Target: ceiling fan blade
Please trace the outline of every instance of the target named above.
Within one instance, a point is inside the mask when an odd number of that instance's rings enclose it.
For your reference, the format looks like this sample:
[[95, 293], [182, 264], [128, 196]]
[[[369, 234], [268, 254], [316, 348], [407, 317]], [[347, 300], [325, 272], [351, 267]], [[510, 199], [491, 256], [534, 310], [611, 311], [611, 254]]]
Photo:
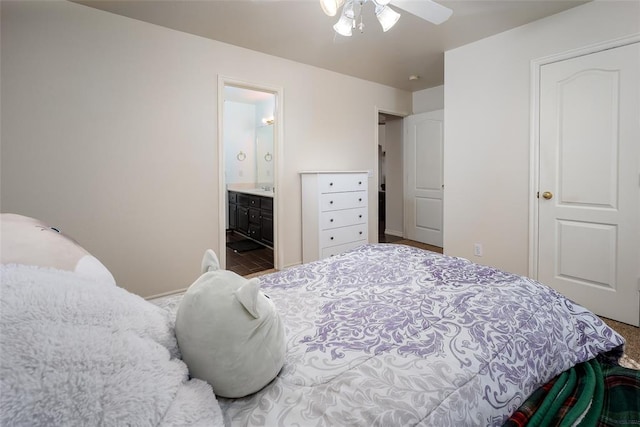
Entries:
[[437, 25], [442, 23], [449, 19], [453, 12], [451, 9], [429, 0], [392, 0], [391, 4], [408, 12], [418, 17]]

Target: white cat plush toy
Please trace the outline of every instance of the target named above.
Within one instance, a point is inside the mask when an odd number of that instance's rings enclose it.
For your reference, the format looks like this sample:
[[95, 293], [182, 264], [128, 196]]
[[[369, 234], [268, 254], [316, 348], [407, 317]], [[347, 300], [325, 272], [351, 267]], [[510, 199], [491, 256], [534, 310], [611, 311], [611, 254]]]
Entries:
[[259, 278], [248, 280], [230, 271], [221, 270], [215, 253], [209, 249], [205, 253], [202, 263], [202, 275], [189, 287], [178, 308], [176, 322], [176, 334], [180, 350], [192, 377], [207, 381], [212, 387], [215, 395], [232, 398], [242, 397], [256, 392], [274, 379], [283, 366], [286, 346], [284, 328], [273, 302], [259, 290]]

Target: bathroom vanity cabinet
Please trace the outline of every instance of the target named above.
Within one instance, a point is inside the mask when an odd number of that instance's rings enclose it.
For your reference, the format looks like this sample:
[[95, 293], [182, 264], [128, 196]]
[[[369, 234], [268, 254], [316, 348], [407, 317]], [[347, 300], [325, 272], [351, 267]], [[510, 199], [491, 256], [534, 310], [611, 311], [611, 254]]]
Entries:
[[228, 191], [229, 209], [229, 229], [239, 233], [269, 247], [273, 247], [273, 198], [266, 196], [262, 196], [235, 191]]

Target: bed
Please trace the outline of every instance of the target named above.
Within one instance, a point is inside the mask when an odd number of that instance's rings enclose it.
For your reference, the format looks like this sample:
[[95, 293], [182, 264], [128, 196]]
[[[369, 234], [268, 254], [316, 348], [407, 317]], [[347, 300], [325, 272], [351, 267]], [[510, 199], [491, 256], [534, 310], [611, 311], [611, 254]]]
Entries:
[[361, 426], [423, 426], [502, 425], [537, 389], [576, 365], [599, 358], [614, 363], [622, 353], [623, 339], [592, 313], [533, 280], [455, 258], [402, 245], [368, 244], [334, 257], [260, 277], [262, 289], [275, 304], [286, 328], [287, 352], [284, 365], [277, 377], [259, 392], [240, 399], [216, 398], [207, 383], [189, 377], [173, 332], [179, 295], [148, 302], [112, 284], [72, 272], [42, 266], [7, 264], [2, 266], [0, 417], [1, 425], [94, 425]]
[[284, 319], [288, 340], [285, 365], [276, 379], [257, 394], [241, 399], [219, 399], [227, 425], [301, 425], [422, 426], [502, 425], [533, 391], [567, 369], [602, 354], [619, 352], [624, 340], [592, 313], [533, 280], [475, 264], [463, 259], [444, 256], [403, 245], [376, 244], [363, 246], [338, 256], [262, 277], [262, 290], [273, 300]]

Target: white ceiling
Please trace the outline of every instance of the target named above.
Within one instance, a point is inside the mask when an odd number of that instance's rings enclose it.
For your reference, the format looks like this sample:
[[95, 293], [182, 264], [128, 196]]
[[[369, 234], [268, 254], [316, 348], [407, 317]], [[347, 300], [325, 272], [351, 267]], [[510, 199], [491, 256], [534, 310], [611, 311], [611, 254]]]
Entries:
[[[336, 36], [332, 28], [337, 18], [325, 16], [317, 0], [162, 0], [73, 0], [80, 3], [117, 14], [315, 66], [409, 91], [415, 91], [443, 84], [445, 51], [568, 9], [587, 2], [580, 0], [443, 0], [438, 3], [453, 9], [453, 16], [446, 22], [437, 26], [400, 10], [402, 15], [397, 25], [384, 34], [374, 16], [373, 4], [365, 4], [363, 14], [365, 26], [364, 34], [355, 31], [352, 37]], [[418, 75], [421, 79], [409, 81], [409, 75]]]

